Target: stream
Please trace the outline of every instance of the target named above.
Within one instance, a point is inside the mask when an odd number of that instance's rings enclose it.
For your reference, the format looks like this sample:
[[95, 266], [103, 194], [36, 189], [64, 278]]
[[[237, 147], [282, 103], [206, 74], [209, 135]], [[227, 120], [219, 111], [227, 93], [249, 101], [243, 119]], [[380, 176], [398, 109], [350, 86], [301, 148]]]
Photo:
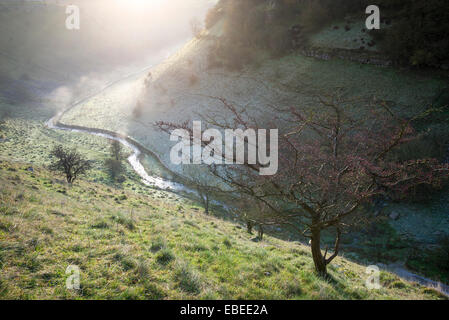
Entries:
[[141, 177], [142, 181], [145, 185], [156, 187], [160, 189], [175, 192], [182, 192], [197, 195], [196, 190], [191, 189], [180, 183], [171, 181], [155, 176], [150, 176], [146, 171], [140, 160], [142, 153], [142, 151], [139, 146], [132, 142], [130, 138], [126, 139], [117, 134], [109, 134], [99, 129], [76, 126], [76, 128], [66, 125], [60, 123], [60, 119], [66, 112], [105, 91], [111, 87], [119, 83], [140, 75], [152, 67], [146, 67], [138, 71], [130, 74], [118, 80], [108, 83], [101, 89], [73, 103], [67, 108], [54, 116], [45, 122], [45, 126], [50, 129], [74, 132], [80, 132], [102, 137], [110, 140], [114, 140], [119, 142], [126, 147], [132, 150], [132, 154], [127, 159], [135, 172]]

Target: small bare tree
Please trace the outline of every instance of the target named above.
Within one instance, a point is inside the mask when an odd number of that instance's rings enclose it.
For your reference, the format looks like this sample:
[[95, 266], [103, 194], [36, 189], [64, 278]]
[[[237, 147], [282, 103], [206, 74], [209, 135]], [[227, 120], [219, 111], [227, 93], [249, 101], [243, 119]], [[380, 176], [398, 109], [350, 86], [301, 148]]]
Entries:
[[112, 140], [110, 148], [110, 152], [113, 159], [114, 158], [116, 160], [120, 160], [120, 162], [123, 158], [123, 150], [122, 146], [120, 142], [116, 140]]
[[234, 214], [239, 217], [246, 223], [247, 231], [249, 234], [253, 234], [253, 230], [256, 229], [257, 233], [257, 237], [259, 241], [263, 241], [264, 229], [265, 226], [271, 226], [275, 225], [272, 221], [271, 217], [271, 213], [268, 207], [264, 203], [255, 200], [248, 196], [244, 194], [240, 194], [239, 197], [240, 199], [235, 201], [235, 207], [233, 211]]
[[125, 181], [122, 175], [125, 170], [125, 168], [122, 162], [124, 157], [123, 150], [122, 146], [119, 141], [113, 140], [111, 142], [110, 150], [111, 158], [105, 160], [105, 165], [111, 178], [120, 182]]
[[211, 181], [211, 177], [209, 173], [202, 171], [201, 167], [197, 166], [190, 165], [190, 166], [183, 168], [183, 172], [189, 179], [198, 193], [198, 195], [204, 207], [205, 213], [209, 215], [209, 210], [210, 200], [211, 194], [216, 187]]
[[125, 169], [121, 161], [120, 160], [112, 159], [106, 159], [105, 162], [105, 166], [112, 180], [120, 182], [122, 182], [126, 179], [122, 175]]
[[57, 171], [63, 173], [66, 177], [67, 183], [72, 184], [76, 180], [78, 176], [84, 174], [91, 169], [91, 163], [86, 159], [75, 149], [70, 150], [65, 148], [61, 145], [59, 145], [54, 147], [50, 154], [54, 159], [50, 166], [50, 170]]

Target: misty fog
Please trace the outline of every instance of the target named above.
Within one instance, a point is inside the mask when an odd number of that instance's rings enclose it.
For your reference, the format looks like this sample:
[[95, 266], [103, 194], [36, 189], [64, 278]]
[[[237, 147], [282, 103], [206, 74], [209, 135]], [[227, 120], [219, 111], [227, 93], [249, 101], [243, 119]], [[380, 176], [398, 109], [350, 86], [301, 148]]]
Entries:
[[[47, 94], [61, 91], [61, 85], [68, 85], [74, 90], [102, 83], [159, 62], [175, 51], [193, 36], [188, 23], [194, 18], [203, 21], [206, 11], [217, 1], [211, 0], [83, 0], [10, 1], [3, 0], [0, 4], [0, 61], [0, 86], [3, 92], [10, 92], [12, 97]], [[80, 7], [80, 30], [67, 30], [66, 25], [66, 8], [70, 3]]]

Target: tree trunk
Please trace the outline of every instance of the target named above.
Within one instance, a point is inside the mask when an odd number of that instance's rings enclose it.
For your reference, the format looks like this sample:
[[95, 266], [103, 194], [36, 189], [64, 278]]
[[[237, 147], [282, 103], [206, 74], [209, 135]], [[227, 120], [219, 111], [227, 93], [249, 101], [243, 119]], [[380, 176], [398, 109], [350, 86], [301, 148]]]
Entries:
[[324, 277], [327, 276], [327, 266], [324, 258], [321, 251], [320, 243], [321, 235], [320, 230], [312, 230], [312, 234], [311, 245], [312, 255], [316, 271], [319, 275]]
[[263, 225], [261, 224], [259, 224], [258, 237], [261, 242], [263, 239], [264, 231], [263, 229]]
[[247, 222], [247, 232], [250, 234], [252, 234], [252, 230], [253, 226], [252, 222], [249, 220]]
[[203, 192], [203, 189], [199, 186], [197, 186], [197, 190], [201, 201], [202, 201], [204, 207], [205, 213], [205, 214], [209, 214], [209, 196], [207, 192]]

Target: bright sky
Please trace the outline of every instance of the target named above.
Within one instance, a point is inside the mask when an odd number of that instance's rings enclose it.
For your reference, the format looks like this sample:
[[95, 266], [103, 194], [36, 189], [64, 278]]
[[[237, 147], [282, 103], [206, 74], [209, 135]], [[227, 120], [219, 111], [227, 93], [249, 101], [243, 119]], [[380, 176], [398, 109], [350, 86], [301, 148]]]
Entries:
[[163, 0], [114, 0], [121, 5], [129, 7], [134, 7], [141, 8], [151, 6], [156, 6], [160, 5], [164, 2], [167, 2]]

